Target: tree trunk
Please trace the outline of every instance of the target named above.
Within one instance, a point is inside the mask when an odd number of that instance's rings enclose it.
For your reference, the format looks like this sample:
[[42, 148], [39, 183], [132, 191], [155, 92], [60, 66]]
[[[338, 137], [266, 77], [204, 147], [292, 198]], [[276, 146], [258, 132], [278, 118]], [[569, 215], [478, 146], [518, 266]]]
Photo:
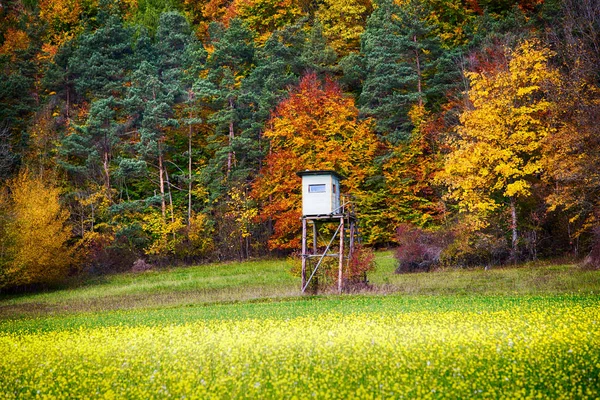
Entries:
[[105, 185], [106, 195], [110, 203], [112, 203], [111, 184], [110, 179], [109, 162], [110, 164], [109, 152], [105, 150], [104, 152], [103, 159], [103, 169], [105, 181]]
[[165, 181], [164, 174], [163, 159], [162, 150], [159, 142], [158, 147], [158, 151], [159, 173], [159, 186], [161, 197], [161, 208], [163, 220], [166, 220], [166, 212], [165, 189]]
[[[422, 92], [422, 78], [418, 48], [416, 46], [415, 50], [415, 55], [417, 74], [417, 88], [419, 96], [418, 101], [419, 107], [423, 107]], [[413, 34], [413, 41], [416, 45], [417, 43], [417, 36]]]
[[512, 236], [511, 257], [513, 263], [517, 263], [517, 253], [518, 237], [517, 224], [516, 201], [513, 195], [510, 198], [511, 223]]
[[70, 124], [70, 83], [68, 78], [69, 74], [69, 70], [67, 67], [66, 72], [66, 86], [65, 84], [66, 92], [66, 116], [68, 124]]
[[191, 224], [192, 202], [192, 126], [191, 122], [192, 118], [192, 113], [191, 110], [189, 114], [190, 120], [188, 135], [188, 213], [187, 224], [189, 229]]
[[[232, 167], [233, 163], [234, 153], [231, 147], [233, 143], [234, 137], [235, 139], [234, 132], [234, 125], [233, 118], [231, 117], [229, 125], [229, 146], [230, 148], [228, 153], [227, 176], [228, 177], [229, 177]], [[229, 99], [229, 104], [231, 112], [233, 112], [234, 108], [234, 106], [233, 99]]]
[[92, 202], [91, 207], [91, 231], [93, 232], [95, 228], [95, 212], [94, 205]]
[[167, 190], [168, 191], [169, 205], [171, 216], [171, 222], [174, 223], [174, 209], [172, 197], [170, 180], [169, 179], [168, 172], [165, 168], [165, 175]]

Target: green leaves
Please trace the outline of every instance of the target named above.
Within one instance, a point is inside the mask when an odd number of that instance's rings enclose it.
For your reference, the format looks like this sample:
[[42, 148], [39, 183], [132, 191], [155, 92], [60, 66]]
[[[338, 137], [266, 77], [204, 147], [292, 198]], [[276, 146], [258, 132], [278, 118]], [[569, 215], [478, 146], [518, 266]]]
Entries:
[[413, 105], [423, 105], [431, 98], [435, 98], [443, 88], [439, 86], [446, 80], [440, 76], [451, 72], [447, 65], [442, 64], [437, 60], [442, 48], [438, 39], [430, 34], [431, 29], [424, 20], [426, 16], [425, 10], [418, 2], [410, 1], [400, 6], [391, 0], [381, 0], [368, 20], [365, 32], [361, 37], [361, 46], [362, 60], [355, 60], [364, 64], [364, 79], [358, 103], [362, 115], [376, 118], [377, 133], [393, 143], [408, 139], [413, 126], [407, 113]]

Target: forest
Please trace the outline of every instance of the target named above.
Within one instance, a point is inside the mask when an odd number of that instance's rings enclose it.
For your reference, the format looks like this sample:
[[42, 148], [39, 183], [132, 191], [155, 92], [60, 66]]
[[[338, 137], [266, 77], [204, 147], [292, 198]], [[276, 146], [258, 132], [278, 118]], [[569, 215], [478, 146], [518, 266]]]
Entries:
[[424, 258], [445, 266], [499, 265], [543, 258], [570, 257], [600, 268], [600, 3], [592, 0], [89, 0], [1, 0], [0, 5], [0, 288], [52, 284], [77, 274], [103, 275], [153, 265], [170, 265], [293, 254], [300, 249], [301, 190], [297, 170], [331, 169], [346, 177], [343, 188], [358, 212], [363, 245], [369, 248], [400, 247], [407, 265]]

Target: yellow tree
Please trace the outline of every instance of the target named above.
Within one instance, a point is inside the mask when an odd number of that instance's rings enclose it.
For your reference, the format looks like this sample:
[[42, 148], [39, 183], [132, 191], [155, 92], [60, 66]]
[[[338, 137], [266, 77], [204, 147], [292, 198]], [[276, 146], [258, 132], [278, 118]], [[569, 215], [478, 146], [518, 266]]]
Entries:
[[59, 189], [49, 185], [27, 172], [23, 172], [9, 183], [10, 195], [8, 201], [8, 211], [4, 231], [3, 241], [5, 244], [3, 272], [5, 283], [12, 285], [22, 285], [38, 283], [50, 283], [58, 281], [66, 275], [72, 263], [71, 253], [67, 247], [67, 242], [71, 236], [71, 232], [66, 223], [70, 214], [62, 207], [59, 201]]
[[468, 95], [472, 106], [461, 114], [456, 140], [439, 177], [449, 187], [448, 198], [458, 201], [459, 209], [475, 214], [479, 227], [484, 227], [491, 212], [507, 207], [510, 211], [510, 223], [512, 235], [512, 257], [516, 257], [518, 240], [517, 219], [517, 202], [531, 196], [532, 183], [542, 171], [541, 156], [543, 139], [553, 131], [548, 116], [552, 105], [545, 90], [547, 84], [557, 78], [557, 73], [548, 66], [550, 51], [542, 47], [535, 41], [525, 41], [514, 51], [507, 51], [507, 64], [491, 73], [467, 73], [471, 86]]
[[296, 2], [292, 0], [234, 0], [232, 4], [236, 11], [239, 18], [246, 22], [249, 28], [258, 33], [256, 40], [259, 43], [264, 43], [274, 31], [292, 23], [302, 15], [302, 11]]
[[47, 53], [56, 54], [57, 49], [77, 35], [81, 30], [80, 19], [84, 11], [80, 0], [41, 0], [39, 3], [39, 15], [41, 20], [46, 23], [48, 31], [48, 42], [44, 48]]
[[341, 55], [345, 55], [352, 51], [357, 52], [360, 47], [360, 35], [364, 32], [367, 19], [373, 9], [371, 0], [324, 0], [318, 10], [317, 15], [323, 26], [323, 34], [329, 41], [331, 46]]

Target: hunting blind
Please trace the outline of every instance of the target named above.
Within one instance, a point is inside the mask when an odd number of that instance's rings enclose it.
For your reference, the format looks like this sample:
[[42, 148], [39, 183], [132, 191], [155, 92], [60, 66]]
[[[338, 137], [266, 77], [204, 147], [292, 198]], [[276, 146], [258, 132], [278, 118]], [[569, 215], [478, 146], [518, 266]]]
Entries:
[[332, 215], [340, 213], [340, 182], [343, 178], [334, 171], [304, 171], [297, 174], [302, 177], [302, 215], [307, 216]]
[[[354, 251], [357, 229], [356, 220], [350, 201], [342, 201], [340, 182], [345, 178], [334, 171], [322, 170], [307, 170], [296, 173], [302, 178], [302, 290], [303, 294], [312, 280], [316, 280], [315, 276], [325, 257], [331, 257], [338, 258], [338, 290], [341, 294], [343, 288], [344, 269], [348, 267]], [[319, 223], [332, 223], [338, 226], [335, 232], [324, 249], [319, 247], [318, 239], [319, 235]], [[309, 221], [312, 225], [312, 249], [309, 249], [307, 232]]]

